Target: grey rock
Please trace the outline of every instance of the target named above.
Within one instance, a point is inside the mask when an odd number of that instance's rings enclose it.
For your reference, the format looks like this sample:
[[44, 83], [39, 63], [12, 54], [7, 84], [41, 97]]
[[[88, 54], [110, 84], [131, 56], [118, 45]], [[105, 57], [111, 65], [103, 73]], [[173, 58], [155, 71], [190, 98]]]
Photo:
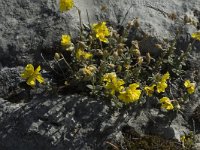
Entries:
[[[185, 121], [180, 115], [169, 125], [169, 121], [166, 120], [167, 116], [163, 115], [156, 109], [152, 109], [133, 107], [128, 107], [120, 109], [110, 107], [110, 102], [98, 99], [90, 98], [86, 96], [77, 95], [63, 96], [36, 96], [33, 100], [28, 103], [22, 103], [14, 104], [0, 98], [0, 146], [5, 150], [24, 150], [28, 149], [32, 150], [37, 149], [62, 150], [67, 149], [99, 149], [105, 149], [109, 146], [106, 141], [111, 141], [119, 143], [123, 143], [123, 129], [126, 127], [133, 128], [139, 135], [143, 135], [151, 133], [169, 138], [179, 138], [183, 131], [187, 131], [184, 125]], [[154, 119], [156, 126], [153, 126], [149, 124]], [[180, 126], [182, 130], [180, 131]]]
[[14, 93], [17, 88], [22, 81], [23, 81], [20, 77], [20, 69], [19, 67], [17, 68], [3, 68], [0, 72], [0, 97], [4, 97], [8, 96], [13, 93]]
[[[128, 108], [120, 110], [116, 108], [108, 107], [109, 102], [97, 99], [89, 98], [85, 96], [75, 95], [70, 96], [50, 97], [41, 96], [28, 103], [13, 104], [3, 99], [0, 99], [0, 119], [1, 117], [0, 126], [0, 146], [7, 150], [45, 149], [53, 150], [76, 149], [104, 149], [108, 146], [105, 142], [109, 140], [119, 141], [123, 141], [122, 128], [125, 126], [129, 126], [135, 128], [139, 133], [144, 134], [144, 129], [148, 126], [149, 118], [147, 113], [138, 113], [139, 109], [132, 109]], [[135, 121], [132, 119], [135, 118]]]
[[36, 1], [28, 0], [24, 1], [18, 0], [11, 0], [9, 1], [1, 1], [0, 4], [0, 38], [0, 60], [3, 66], [11, 66], [24, 65], [28, 63], [37, 62], [40, 55], [41, 51], [45, 50], [50, 51], [55, 48], [55, 44], [60, 41], [60, 36], [65, 33], [69, 33], [69, 31], [73, 31], [76, 26], [74, 24], [73, 17], [69, 14], [61, 14], [58, 10], [58, 1], [52, 0], [48, 0]]
[[[28, 63], [41, 63], [42, 61], [40, 55], [42, 51], [52, 56], [54, 52], [59, 49], [60, 38], [62, 34], [70, 34], [74, 37], [77, 37], [79, 24], [78, 14], [76, 9], [74, 8], [68, 12], [62, 13], [59, 12], [59, 0], [42, 0], [38, 1], [26, 0], [25, 1], [19, 0], [6, 0], [0, 1], [0, 63], [3, 67], [8, 66], [13, 66], [24, 65]], [[170, 20], [165, 13], [173, 13], [177, 14], [178, 18], [182, 18], [187, 14], [199, 20], [199, 14], [198, 16], [200, 2], [196, 0], [181, 0], [177, 2], [176, 0], [169, 1], [161, 0], [138, 0], [134, 1], [124, 0], [125, 1], [117, 0], [113, 1], [109, 0], [100, 0], [96, 1], [92, 0], [87, 0], [83, 1], [79, 0], [75, 0], [76, 6], [81, 10], [82, 14], [81, 14], [83, 23], [87, 24], [88, 20], [86, 10], [88, 12], [91, 24], [100, 20], [105, 20], [110, 22], [113, 24], [119, 24], [123, 25], [127, 22], [137, 17], [140, 18], [141, 29], [152, 37], [154, 36], [158, 39], [173, 37], [176, 28], [175, 23], [179, 27], [185, 26], [178, 22]], [[149, 50], [153, 50], [153, 47], [146, 46], [144, 49]], [[102, 11], [102, 6], [106, 6], [106, 10]], [[150, 37], [149, 42], [153, 41]]]
[[[73, 96], [69, 96], [58, 98], [49, 98], [45, 97], [33, 100], [29, 103], [23, 105], [19, 108], [15, 108], [14, 110], [7, 110], [4, 105], [8, 106], [8, 103], [11, 107], [13, 104], [9, 103], [2, 99], [1, 98], [1, 103], [2, 109], [0, 109], [2, 114], [8, 113], [8, 115], [1, 120], [0, 139], [0, 146], [6, 149], [10, 150], [19, 149], [19, 150], [26, 149], [51, 149], [60, 149], [58, 150], [67, 149], [98, 149], [106, 139], [106, 135], [108, 135], [112, 132], [113, 128], [112, 127], [101, 130], [101, 124], [111, 119], [112, 114], [111, 110], [104, 109], [106, 106], [104, 101], [94, 100], [86, 97], [75, 95], [71, 95]], [[117, 121], [111, 125], [120, 123]]]
[[[39, 1], [33, 0], [9, 0], [5, 1], [0, 1], [0, 81], [0, 96], [5, 98], [0, 100], [0, 148], [6, 150], [24, 150], [28, 149], [32, 150], [39, 149], [57, 150], [72, 149], [104, 149], [107, 147], [106, 140], [113, 140], [119, 142], [123, 142], [123, 138], [122, 127], [127, 126], [133, 128], [140, 134], [155, 134], [167, 138], [174, 138], [179, 139], [183, 132], [188, 132], [189, 119], [197, 105], [199, 105], [199, 94], [192, 97], [193, 101], [183, 109], [185, 116], [160, 113], [159, 109], [153, 109], [141, 108], [128, 108], [119, 110], [111, 107], [109, 102], [102, 100], [89, 98], [85, 96], [76, 95], [56, 97], [49, 97], [36, 95], [34, 99], [28, 103], [12, 103], [8, 102], [7, 96], [16, 90], [22, 81], [19, 76], [22, 68], [6, 68], [33, 63], [39, 64], [42, 60], [40, 56], [42, 51], [51, 56], [59, 48], [60, 38], [62, 34], [71, 34], [73, 38], [77, 38], [79, 23], [78, 14], [75, 8], [66, 13], [60, 13], [58, 9], [59, 0], [43, 0]], [[180, 36], [178, 45], [180, 49], [184, 49], [191, 39], [189, 35], [197, 29], [193, 26], [188, 24], [184, 25], [177, 21], [170, 20], [163, 11], [170, 13], [174, 12], [182, 19], [186, 13], [200, 20], [200, 15], [194, 15], [200, 11], [200, 2], [196, 0], [173, 0], [169, 1], [163, 0], [137, 0], [133, 1], [125, 0], [124, 1], [118, 0], [113, 1], [109, 0], [100, 0], [96, 1], [92, 0], [75, 0], [76, 6], [78, 6], [82, 12], [82, 20], [86, 25], [88, 21], [86, 10], [87, 8], [91, 23], [101, 20], [105, 20], [115, 25], [119, 24], [123, 25], [128, 21], [138, 17], [140, 20], [141, 27], [137, 37], [133, 34], [135, 30], [133, 29], [129, 36], [129, 41], [139, 37], [143, 31], [151, 36], [142, 45], [142, 49], [156, 51], [155, 47], [149, 47], [165, 38], [170, 38], [174, 36], [175, 30], [181, 26], [184, 34]], [[191, 58], [192, 66], [199, 66], [199, 43], [195, 43], [196, 50]], [[103, 12], [100, 7], [104, 5], [108, 7]], [[167, 117], [172, 117], [172, 122], [168, 123], [171, 119]], [[146, 6], [152, 5], [152, 9]], [[131, 10], [127, 13], [127, 7]], [[133, 7], [129, 7], [133, 4]], [[125, 19], [124, 17], [128, 13]]]

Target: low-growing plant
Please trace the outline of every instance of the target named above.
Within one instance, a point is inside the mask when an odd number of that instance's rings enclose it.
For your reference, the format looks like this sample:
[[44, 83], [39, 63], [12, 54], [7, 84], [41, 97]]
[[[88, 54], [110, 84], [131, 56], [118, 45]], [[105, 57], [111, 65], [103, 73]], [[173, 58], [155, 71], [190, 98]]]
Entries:
[[[162, 40], [164, 41], [155, 45], [159, 51], [157, 52], [158, 56], [154, 56], [149, 49], [146, 53], [142, 51], [140, 43], [147, 38], [148, 34], [144, 34], [144, 39], [133, 39], [130, 46], [127, 41], [130, 31], [134, 28], [139, 31], [140, 27], [140, 24], [138, 19], [131, 21], [124, 27], [122, 31], [117, 28], [111, 26], [108, 22], [104, 21], [98, 22], [93, 24], [83, 25], [81, 19], [81, 12], [74, 4], [73, 0], [60, 0], [60, 11], [63, 12], [68, 11], [74, 7], [78, 10], [80, 21], [80, 32], [79, 37], [72, 42], [70, 34], [63, 33], [60, 40], [61, 49], [57, 51], [54, 56], [54, 65], [58, 66], [55, 70], [62, 84], [70, 89], [75, 87], [79, 90], [86, 92], [90, 91], [89, 93], [94, 96], [103, 97], [112, 100], [116, 106], [145, 104], [146, 100], [152, 97], [156, 98], [160, 108], [166, 111], [177, 111], [181, 110], [181, 106], [195, 91], [195, 81], [190, 81], [194, 79], [186, 78], [184, 66], [187, 66], [186, 62], [195, 41], [200, 41], [200, 32], [192, 33], [193, 43], [189, 44], [187, 49], [178, 55], [178, 51], [176, 49], [176, 38], [173, 40]], [[27, 79], [27, 84], [34, 88], [35, 84], [35, 80], [37, 80], [43, 84], [44, 80], [39, 72], [40, 70], [40, 66], [34, 71], [33, 65], [28, 64], [21, 76], [22, 78]]]
[[[67, 34], [63, 34], [61, 37], [61, 42], [62, 50], [57, 51], [54, 57], [55, 65], [59, 67], [57, 74], [62, 74], [61, 78], [65, 86], [71, 87], [75, 86], [81, 88], [82, 91], [87, 91], [85, 87], [91, 90], [90, 94], [97, 96], [103, 96], [109, 98], [118, 105], [122, 106], [123, 104], [136, 103], [144, 104], [147, 97], [157, 97], [161, 107], [166, 110], [179, 110], [182, 102], [182, 97], [175, 97], [173, 93], [176, 93], [178, 89], [182, 91], [183, 97], [189, 98], [189, 94], [193, 94], [195, 91], [195, 82], [192, 82], [188, 79], [183, 79], [185, 72], [182, 66], [186, 66], [186, 61], [194, 43], [188, 45], [187, 51], [182, 51], [180, 55], [176, 55], [176, 39], [171, 41], [165, 40], [161, 43], [155, 45], [160, 51], [156, 52], [160, 55], [153, 58], [151, 51], [145, 53], [140, 50], [140, 44], [142, 40], [138, 41], [137, 39], [133, 40], [130, 45], [127, 44], [127, 40], [131, 29], [134, 28], [139, 29], [140, 25], [138, 19], [129, 22], [124, 28], [124, 30], [119, 33], [118, 28], [108, 27], [107, 23], [104, 21], [92, 24], [83, 25], [80, 18], [80, 37], [73, 42], [71, 40], [71, 36]], [[44, 80], [39, 72], [40, 70], [40, 66], [34, 71], [33, 65], [28, 64], [21, 76], [22, 78], [27, 79], [27, 84], [33, 87], [36, 85], [34, 80], [38, 80], [42, 84]], [[77, 9], [81, 19], [81, 12], [74, 4], [73, 0], [68, 1], [64, 0], [60, 0], [60, 11], [63, 12], [68, 11], [74, 7]], [[191, 35], [194, 40], [200, 40], [200, 32], [197, 32]], [[148, 35], [144, 35], [145, 38]]]

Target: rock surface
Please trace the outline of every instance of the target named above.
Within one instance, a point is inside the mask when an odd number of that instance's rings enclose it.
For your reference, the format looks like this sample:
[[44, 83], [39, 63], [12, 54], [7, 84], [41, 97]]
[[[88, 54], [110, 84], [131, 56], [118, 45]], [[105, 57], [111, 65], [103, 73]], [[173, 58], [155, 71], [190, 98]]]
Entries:
[[[125, 126], [132, 128], [141, 134], [156, 134], [166, 138], [174, 138], [179, 139], [183, 132], [188, 132], [192, 130], [190, 119], [195, 109], [199, 104], [199, 92], [192, 98], [194, 101], [188, 103], [188, 108], [184, 108], [184, 115], [179, 114], [175, 119], [173, 114], [167, 114], [174, 120], [169, 123], [170, 118], [166, 118], [165, 114], [156, 108], [151, 109], [145, 108], [128, 108], [119, 110], [115, 108], [109, 107], [110, 103], [104, 100], [98, 100], [79, 95], [75, 95], [56, 97], [48, 97], [37, 95], [33, 100], [28, 103], [12, 103], [9, 94], [13, 94], [22, 81], [19, 77], [20, 68], [13, 68], [30, 63], [34, 63], [38, 64], [42, 61], [40, 54], [44, 51], [50, 54], [59, 48], [60, 38], [62, 34], [70, 34], [75, 38], [78, 33], [79, 21], [77, 11], [75, 8], [66, 13], [60, 13], [58, 9], [59, 4], [59, 0], [4, 0], [0, 2], [0, 97], [4, 97], [4, 99], [0, 98], [0, 149], [7, 150], [25, 150], [46, 149], [50, 150], [79, 149], [105, 149], [108, 145], [105, 141], [112, 141], [123, 142], [122, 128]], [[172, 0], [168, 1], [164, 0], [97, 0], [75, 0], [76, 5], [82, 12], [82, 20], [86, 25], [88, 21], [86, 10], [88, 11], [90, 22], [93, 23], [99, 20], [105, 20], [113, 24], [120, 24], [124, 25], [126, 22], [135, 18], [140, 18], [141, 30], [156, 38], [148, 38], [147, 44], [143, 45], [146, 50], [149, 46], [163, 38], [169, 38], [174, 35], [175, 30], [181, 26], [185, 34], [181, 36], [178, 42], [178, 46], [183, 50], [190, 40], [190, 34], [199, 28], [189, 24], [184, 25], [179, 22], [187, 15], [200, 21], [200, 0]], [[196, 68], [199, 64], [200, 57], [199, 52], [200, 44], [196, 43], [196, 49], [191, 58], [191, 67]], [[167, 14], [175, 13], [179, 19], [179, 21], [170, 19]], [[134, 38], [131, 33], [130, 39]], [[25, 91], [18, 91], [23, 93]]]
[[[106, 149], [108, 146], [107, 141], [119, 141], [123, 140], [122, 135], [122, 130], [124, 126], [129, 126], [141, 134], [150, 133], [158, 134], [159, 133], [164, 134], [165, 137], [170, 138], [183, 134], [183, 131], [187, 132], [183, 124], [184, 120], [180, 117], [179, 117], [169, 125], [169, 121], [159, 109], [135, 108], [132, 107], [119, 110], [117, 108], [107, 107], [109, 106], [108, 102], [101, 100], [96, 100], [85, 96], [75, 95], [70, 96], [52, 97], [38, 97], [25, 105], [24, 103], [18, 104], [13, 104], [3, 99], [0, 99], [0, 147], [5, 150], [24, 150], [28, 149], [33, 150], [37, 149], [38, 150], [46, 149], [50, 150], [79, 149], [95, 150]], [[152, 120], [156, 121], [152, 125], [151, 120]], [[180, 126], [182, 130], [179, 130]]]
[[[60, 38], [62, 34], [71, 34], [75, 38], [78, 32], [79, 22], [77, 10], [74, 8], [68, 12], [62, 13], [59, 12], [59, 0], [42, 0], [38, 1], [26, 0], [5, 0], [0, 2], [0, 66], [11, 66], [13, 67], [21, 65], [25, 65], [28, 63], [37, 62], [41, 60], [40, 53], [45, 50], [50, 53], [58, 48]], [[165, 13], [175, 13], [179, 19], [183, 19], [186, 14], [196, 19], [199, 19], [200, 5], [200, 1], [196, 0], [172, 0], [168, 1], [164, 0], [138, 0], [134, 1], [124, 0], [125, 1], [117, 0], [100, 0], [96, 1], [92, 0], [75, 0], [76, 5], [82, 12], [82, 21], [87, 24], [88, 20], [86, 10], [88, 11], [90, 22], [93, 23], [99, 20], [106, 20], [113, 23], [123, 24], [137, 17], [140, 18], [141, 26], [142, 30], [153, 36], [160, 38], [170, 37], [171, 31], [173, 35], [175, 28], [174, 23], [179, 26], [178, 22], [170, 20]], [[195, 14], [198, 15], [194, 17]]]

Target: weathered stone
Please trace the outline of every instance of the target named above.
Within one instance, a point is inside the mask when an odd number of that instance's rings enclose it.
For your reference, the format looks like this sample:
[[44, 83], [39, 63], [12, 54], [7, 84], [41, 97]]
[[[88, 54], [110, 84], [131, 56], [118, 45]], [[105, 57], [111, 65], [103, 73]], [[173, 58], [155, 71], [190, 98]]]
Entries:
[[19, 68], [3, 68], [0, 72], [0, 97], [10, 97], [8, 96], [15, 92], [16, 92], [16, 90], [19, 85], [18, 84], [23, 81], [22, 80], [20, 77], [20, 73]]
[[[42, 0], [38, 1], [24, 0], [26, 1], [18, 0], [9, 0], [5, 1], [1, 1], [0, 6], [0, 63], [3, 67], [8, 66], [16, 66], [34, 62], [38, 64], [41, 59], [40, 54], [43, 50], [50, 54], [59, 49], [60, 38], [62, 34], [72, 34], [73, 37], [76, 37], [78, 33], [79, 22], [77, 10], [74, 8], [68, 12], [63, 13], [59, 12], [59, 0]], [[175, 23], [179, 27], [185, 26], [178, 21], [173, 21], [168, 18], [166, 13], [176, 13], [178, 20], [179, 20], [187, 14], [199, 20], [199, 14], [198, 16], [200, 2], [196, 0], [165, 1], [166, 0], [138, 0], [134, 1], [124, 0], [125, 1], [118, 0], [114, 1], [108, 0], [105, 1], [101, 0], [96, 1], [92, 0], [75, 0], [76, 6], [82, 11], [82, 22], [88, 24], [88, 19], [86, 11], [87, 9], [91, 24], [99, 20], [105, 20], [112, 23], [124, 25], [126, 22], [138, 17], [140, 21], [141, 29], [151, 37], [155, 36], [159, 39], [172, 37], [176, 28]], [[143, 49], [151, 49], [147, 46]], [[149, 42], [153, 41], [150, 37]], [[153, 46], [151, 50], [153, 51]]]

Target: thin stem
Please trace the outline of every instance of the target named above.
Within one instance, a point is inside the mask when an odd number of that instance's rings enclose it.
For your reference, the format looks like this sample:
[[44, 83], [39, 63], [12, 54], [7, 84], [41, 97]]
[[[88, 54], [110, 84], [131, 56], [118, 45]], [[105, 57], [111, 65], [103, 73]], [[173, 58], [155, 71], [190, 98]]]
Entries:
[[59, 67], [62, 73], [64, 78], [66, 78], [65, 74], [61, 67], [59, 63], [56, 59], [54, 59], [57, 64]]
[[78, 11], [79, 18], [80, 26], [80, 39], [82, 42], [82, 33], [83, 31], [82, 24], [81, 11], [76, 5], [75, 7]]
[[106, 141], [106, 144], [108, 144], [114, 148], [115, 150], [119, 150], [119, 148], [115, 145], [110, 142]]
[[56, 74], [60, 74], [58, 72], [54, 70], [48, 62], [47, 62], [42, 53], [41, 52], [41, 56], [43, 60], [44, 60], [47, 65], [48, 63], [48, 65]]
[[73, 70], [69, 64], [66, 60], [64, 56], [63, 55], [62, 53], [61, 56], [69, 69], [70, 69], [70, 70], [73, 74]]
[[91, 31], [92, 27], [91, 29], [91, 24], [88, 11], [86, 8], [87, 17], [88, 21], [88, 23]]
[[129, 8], [124, 16], [123, 20], [120, 25], [124, 25], [123, 24], [130, 10], [133, 6], [134, 5], [136, 4], [132, 4]]

